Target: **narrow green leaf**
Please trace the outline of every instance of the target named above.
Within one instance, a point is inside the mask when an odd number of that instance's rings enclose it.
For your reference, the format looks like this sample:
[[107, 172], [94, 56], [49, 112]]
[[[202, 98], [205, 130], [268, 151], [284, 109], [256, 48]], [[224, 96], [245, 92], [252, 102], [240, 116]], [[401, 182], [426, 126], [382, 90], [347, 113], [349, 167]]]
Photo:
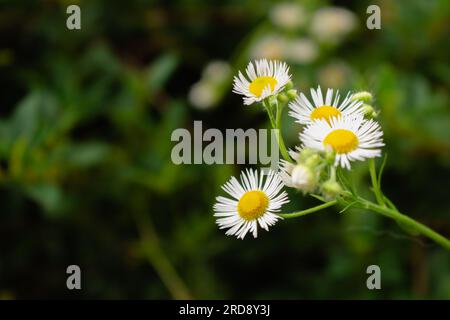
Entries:
[[358, 201], [354, 201], [352, 202], [345, 207], [341, 210], [340, 209], [339, 213], [343, 213], [349, 209], [354, 205], [357, 203], [358, 203]]
[[162, 56], [157, 59], [149, 68], [146, 73], [146, 80], [147, 88], [149, 92], [150, 96], [163, 87], [176, 68], [178, 64], [178, 57], [174, 54], [169, 53]]

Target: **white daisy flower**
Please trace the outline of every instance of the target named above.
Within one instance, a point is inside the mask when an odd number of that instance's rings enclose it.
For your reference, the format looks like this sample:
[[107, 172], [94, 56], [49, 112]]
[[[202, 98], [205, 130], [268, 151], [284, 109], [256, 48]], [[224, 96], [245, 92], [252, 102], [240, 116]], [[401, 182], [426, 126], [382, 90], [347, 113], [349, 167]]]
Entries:
[[382, 140], [383, 133], [378, 123], [373, 120], [364, 120], [363, 116], [358, 116], [353, 118], [345, 117], [334, 117], [327, 121], [322, 119], [314, 121], [313, 123], [306, 127], [304, 131], [300, 134], [300, 138], [304, 146], [323, 151], [330, 147], [336, 153], [335, 166], [351, 169], [350, 161], [361, 160], [381, 156], [381, 147], [385, 145]]
[[296, 122], [303, 124], [309, 124], [316, 120], [323, 119], [328, 121], [333, 117], [341, 116], [346, 117], [351, 117], [363, 114], [362, 106], [364, 102], [357, 100], [352, 100], [352, 94], [348, 93], [345, 99], [340, 104], [340, 95], [338, 89], [334, 94], [333, 89], [328, 89], [324, 99], [320, 86], [318, 86], [317, 90], [311, 89], [311, 94], [313, 102], [312, 104], [302, 92], [294, 101], [289, 104], [290, 110], [289, 115], [296, 119]]
[[244, 104], [249, 105], [263, 100], [270, 96], [274, 95], [281, 91], [284, 87], [291, 79], [291, 75], [289, 75], [289, 68], [286, 63], [275, 60], [269, 61], [265, 59], [257, 60], [254, 63], [250, 62], [246, 69], [246, 77], [239, 71], [238, 76], [234, 78], [233, 92], [244, 96]]
[[234, 177], [222, 186], [222, 189], [230, 195], [232, 199], [220, 196], [216, 198], [217, 202], [214, 206], [214, 216], [218, 217], [216, 222], [220, 229], [229, 229], [225, 235], [235, 235], [242, 240], [249, 231], [257, 238], [258, 224], [262, 228], [268, 231], [268, 227], [274, 225], [278, 219], [283, 219], [275, 213], [279, 212], [282, 205], [289, 202], [286, 191], [281, 191], [284, 185], [279, 175], [272, 171], [265, 177], [261, 172], [258, 178], [258, 171], [247, 170], [241, 173], [240, 182]]

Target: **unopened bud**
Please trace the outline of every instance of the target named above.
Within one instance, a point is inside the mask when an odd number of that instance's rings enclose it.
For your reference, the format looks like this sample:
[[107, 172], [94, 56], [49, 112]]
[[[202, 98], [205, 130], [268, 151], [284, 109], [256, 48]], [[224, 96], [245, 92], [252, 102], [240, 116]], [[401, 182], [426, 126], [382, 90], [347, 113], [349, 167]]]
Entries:
[[293, 82], [289, 80], [286, 84], [285, 87], [286, 90], [288, 90], [292, 89], [294, 85], [293, 86]]
[[309, 148], [305, 148], [301, 150], [299, 156], [299, 161], [305, 161], [310, 157], [315, 154], [317, 154], [317, 151], [313, 149]]
[[321, 160], [321, 156], [320, 158], [319, 154], [316, 153], [311, 155], [306, 159], [305, 160], [305, 165], [306, 165], [311, 168], [315, 167]]
[[281, 93], [277, 95], [277, 98], [280, 103], [285, 103], [289, 101], [289, 97], [285, 94], [283, 93]]
[[317, 176], [314, 171], [307, 166], [300, 164], [294, 167], [291, 174], [291, 181], [293, 186], [298, 189], [306, 193], [314, 191], [317, 185]]
[[367, 104], [363, 104], [362, 107], [363, 112], [365, 117], [371, 119], [371, 118], [375, 118], [379, 115], [378, 114], [371, 105]]
[[357, 100], [361, 101], [365, 103], [371, 103], [373, 98], [372, 94], [370, 92], [364, 91], [360, 91], [362, 92], [358, 92], [354, 94], [353, 93], [351, 100], [353, 101]]
[[343, 190], [341, 186], [337, 181], [333, 180], [329, 180], [327, 181], [326, 181], [322, 184], [321, 189], [322, 194], [326, 200], [330, 200], [334, 199], [341, 194]]
[[296, 98], [297, 96], [297, 90], [295, 89], [291, 89], [287, 91], [287, 95], [290, 100], [291, 98], [291, 100]]

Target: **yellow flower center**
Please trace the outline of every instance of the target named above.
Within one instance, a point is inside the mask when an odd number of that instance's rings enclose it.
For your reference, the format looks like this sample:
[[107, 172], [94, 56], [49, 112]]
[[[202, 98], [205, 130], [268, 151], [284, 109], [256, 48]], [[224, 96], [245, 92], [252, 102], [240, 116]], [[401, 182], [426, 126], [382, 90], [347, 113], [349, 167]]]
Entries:
[[357, 136], [351, 131], [343, 129], [338, 129], [329, 133], [325, 138], [323, 143], [326, 147], [328, 145], [332, 147], [335, 152], [339, 154], [348, 153], [354, 150], [358, 147], [359, 142]]
[[314, 109], [310, 116], [311, 120], [323, 119], [329, 122], [330, 118], [338, 116], [342, 115], [341, 114], [341, 113], [336, 107], [330, 106], [321, 106]]
[[264, 192], [257, 190], [252, 191], [247, 191], [240, 199], [238, 203], [238, 212], [241, 218], [245, 220], [250, 221], [257, 219], [265, 213], [269, 203], [269, 199]]
[[275, 78], [266, 76], [261, 76], [263, 77], [258, 77], [251, 82], [249, 86], [249, 90], [254, 96], [259, 97], [262, 95], [263, 91], [266, 87], [270, 86], [271, 91], [273, 91], [274, 90], [277, 83], [277, 81]]

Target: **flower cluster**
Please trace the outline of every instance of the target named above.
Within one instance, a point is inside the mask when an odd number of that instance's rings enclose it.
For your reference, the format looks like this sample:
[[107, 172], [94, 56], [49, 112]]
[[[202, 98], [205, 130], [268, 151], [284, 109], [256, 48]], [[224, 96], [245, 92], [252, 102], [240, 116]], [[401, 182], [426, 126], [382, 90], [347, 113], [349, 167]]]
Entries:
[[362, 92], [354, 94], [348, 93], [341, 102], [339, 92], [329, 88], [324, 96], [320, 87], [311, 90], [311, 101], [302, 92], [289, 106], [291, 111], [288, 113], [304, 128], [299, 135], [301, 146], [290, 152], [291, 158], [295, 161], [294, 165], [285, 160], [281, 161], [281, 173], [286, 185], [300, 190], [306, 193], [319, 192], [327, 200], [333, 199], [342, 193], [342, 189], [336, 179], [336, 167], [351, 169], [351, 162], [381, 156], [381, 147], [385, 145], [382, 140], [382, 132], [380, 126], [373, 118], [376, 114], [373, 108], [369, 104], [373, 98], [369, 92]]
[[[249, 63], [244, 74], [240, 71], [234, 79], [233, 92], [242, 95], [244, 104], [249, 105], [259, 102], [265, 107], [274, 128], [280, 129], [274, 118], [278, 118], [282, 108], [279, 104], [288, 103], [291, 117], [303, 127], [299, 135], [300, 144], [293, 150], [286, 151], [281, 137], [279, 137], [279, 145], [284, 157], [280, 162], [278, 173], [272, 172], [264, 179], [264, 174], [249, 170], [241, 174], [240, 183], [234, 176], [222, 187], [232, 198], [218, 197], [214, 209], [219, 228], [228, 228], [227, 235], [235, 235], [242, 240], [249, 231], [256, 238], [258, 226], [266, 230], [282, 217], [278, 213], [282, 205], [289, 201], [286, 192], [281, 190], [284, 186], [297, 189], [306, 194], [319, 194], [326, 200], [332, 200], [342, 194], [343, 189], [336, 178], [336, 171], [338, 167], [350, 170], [352, 161], [359, 161], [380, 156], [383, 144], [381, 126], [373, 119], [377, 115], [371, 104], [372, 96], [369, 92], [348, 93], [341, 100], [340, 92], [328, 88], [324, 94], [320, 87], [310, 90], [310, 99], [293, 89], [288, 66], [283, 62], [263, 59]], [[273, 109], [276, 109], [277, 115], [273, 115]]]

